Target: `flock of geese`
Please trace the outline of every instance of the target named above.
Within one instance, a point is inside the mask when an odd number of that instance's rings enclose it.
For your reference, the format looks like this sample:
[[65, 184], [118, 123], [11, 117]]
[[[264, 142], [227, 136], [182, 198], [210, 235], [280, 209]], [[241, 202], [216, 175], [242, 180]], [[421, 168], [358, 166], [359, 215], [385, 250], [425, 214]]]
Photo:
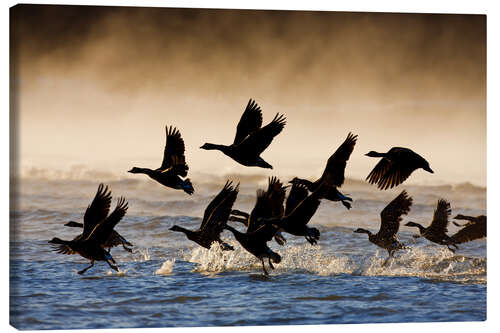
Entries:
[[[314, 182], [296, 177], [286, 186], [276, 177], [269, 177], [267, 189], [258, 189], [256, 204], [250, 213], [232, 209], [240, 187], [228, 180], [206, 208], [200, 227], [193, 231], [177, 225], [172, 226], [170, 230], [184, 233], [188, 239], [207, 249], [216, 241], [226, 252], [234, 249], [219, 237], [224, 230], [229, 230], [242, 247], [261, 261], [264, 274], [268, 275], [264, 262], [266, 258], [271, 269], [281, 261], [281, 257], [266, 244], [274, 239], [281, 247], [287, 243], [283, 233], [305, 238], [312, 246], [320, 240], [320, 230], [307, 225], [317, 210], [322, 199], [340, 202], [349, 210], [353, 199], [341, 193], [338, 188], [343, 185], [345, 168], [356, 143], [357, 135], [349, 133], [346, 139], [328, 159], [323, 174]], [[130, 252], [133, 245], [113, 229], [127, 213], [128, 204], [123, 197], [119, 198], [116, 208], [109, 214], [112, 198], [108, 187], [100, 184], [93, 200], [84, 213], [83, 223], [69, 221], [65, 226], [82, 228], [82, 233], [72, 240], [62, 240], [56, 237], [49, 241], [56, 252], [64, 254], [77, 254], [91, 261], [90, 265], [77, 273], [83, 274], [98, 261], [104, 261], [114, 270], [119, 270], [110, 252], [111, 247], [122, 245], [124, 249]], [[260, 156], [287, 124], [284, 115], [277, 114], [270, 123], [262, 127], [262, 111], [255, 101], [249, 100], [238, 124], [234, 141], [231, 145], [206, 143], [199, 148], [207, 150], [218, 150], [242, 165], [273, 169], [273, 167]], [[466, 216], [459, 214], [454, 219], [468, 221], [464, 224], [452, 223], [463, 228], [451, 236], [446, 235], [451, 213], [450, 203], [444, 199], [439, 199], [431, 223], [427, 228], [416, 222], [406, 222], [406, 226], [418, 228], [420, 234], [413, 237], [423, 237], [434, 243], [447, 246], [452, 253], [458, 248], [458, 244], [486, 237], [486, 216]], [[428, 162], [421, 156], [408, 148], [394, 147], [385, 153], [371, 151], [365, 156], [381, 158], [366, 178], [370, 184], [375, 184], [382, 191], [402, 184], [418, 168], [433, 174]], [[194, 193], [194, 187], [187, 175], [189, 169], [185, 157], [185, 146], [179, 130], [172, 126], [166, 128], [166, 143], [161, 167], [154, 169], [134, 167], [128, 172], [145, 174], [164, 186], [183, 191], [190, 195]], [[366, 233], [370, 242], [389, 251], [384, 266], [397, 250], [407, 247], [396, 238], [403, 215], [409, 214], [413, 199], [404, 190], [380, 212], [381, 219], [380, 230], [374, 234], [369, 230], [358, 228], [354, 233]], [[245, 232], [239, 231], [227, 222], [238, 222], [246, 227]]]

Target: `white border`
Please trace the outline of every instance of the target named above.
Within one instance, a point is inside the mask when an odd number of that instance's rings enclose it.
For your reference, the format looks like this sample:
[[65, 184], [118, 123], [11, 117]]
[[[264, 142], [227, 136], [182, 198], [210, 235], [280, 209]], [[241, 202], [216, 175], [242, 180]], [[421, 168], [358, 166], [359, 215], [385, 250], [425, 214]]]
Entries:
[[[498, 112], [498, 60], [500, 56], [498, 49], [498, 30], [499, 15], [494, 1], [431, 1], [427, 0], [411, 1], [367, 1], [353, 0], [332, 3], [318, 0], [280, 2], [271, 0], [237, 1], [132, 1], [41, 1], [31, 0], [26, 3], [42, 4], [101, 5], [155, 7], [233, 8], [263, 9], [314, 10], [380, 12], [487, 14], [487, 65], [488, 89], [487, 144], [487, 170], [494, 170], [488, 174], [488, 219], [493, 222], [489, 223], [488, 260], [488, 317], [487, 322], [464, 323], [460, 322], [448, 323], [388, 324], [301, 326], [280, 326], [262, 327], [258, 330], [282, 332], [309, 330], [320, 332], [368, 331], [375, 333], [402, 329], [406, 332], [437, 331], [470, 332], [474, 330], [493, 330], [500, 322], [496, 312], [499, 301], [498, 282], [498, 259], [500, 251], [495, 239], [499, 231], [496, 204], [500, 197], [497, 189], [498, 179], [494, 172], [498, 169]], [[1, 211], [4, 218], [2, 237], [3, 250], [0, 251], [2, 256], [2, 290], [1, 325], [7, 331], [15, 331], [8, 323], [9, 314], [8, 263], [9, 226], [7, 222], [9, 209], [8, 174], [9, 165], [7, 160], [1, 165], [2, 173], [0, 187], [2, 192]], [[9, 58], [8, 46], [9, 40], [9, 8], [17, 3], [9, 0], [2, 13], [2, 45], [6, 46], [2, 54], [3, 99], [4, 111], [0, 113], [2, 127], [0, 144], [3, 158], [8, 159], [8, 130], [9, 70], [8, 66]], [[162, 330], [190, 332], [194, 331], [215, 332], [236, 330], [242, 332], [250, 332], [255, 327], [225, 328], [218, 328], [152, 329], [134, 329], [135, 332], [149, 332]], [[118, 332], [119, 330], [103, 329], [98, 332]], [[74, 330], [70, 332], [82, 332], [85, 330]]]

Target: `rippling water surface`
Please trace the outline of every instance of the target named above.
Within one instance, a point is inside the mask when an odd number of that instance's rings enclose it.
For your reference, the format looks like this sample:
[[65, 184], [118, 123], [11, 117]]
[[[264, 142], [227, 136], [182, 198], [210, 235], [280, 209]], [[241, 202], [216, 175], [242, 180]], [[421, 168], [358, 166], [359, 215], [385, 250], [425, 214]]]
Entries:
[[[195, 183], [196, 191], [192, 198], [179, 191], [166, 189], [151, 181], [139, 177], [131, 179], [89, 174], [79, 177], [56, 177], [33, 171], [18, 181], [11, 194], [16, 202], [11, 212], [10, 275], [10, 308], [11, 324], [20, 329], [55, 329], [238, 325], [268, 325], [443, 321], [478, 321], [486, 319], [486, 239], [463, 244], [455, 254], [440, 246], [412, 237], [414, 231], [406, 227], [400, 229], [399, 237], [410, 249], [399, 251], [386, 267], [382, 266], [387, 253], [368, 242], [366, 235], [353, 233], [354, 228], [361, 227], [377, 232], [380, 221], [380, 210], [404, 188], [415, 199], [411, 211], [404, 221], [411, 220], [429, 225], [437, 199], [443, 197], [450, 200], [454, 214], [478, 215], [486, 213], [486, 189], [466, 184], [455, 186], [400, 186], [394, 190], [381, 192], [361, 182], [347, 181], [342, 189], [354, 197], [353, 208], [348, 212], [341, 204], [324, 201], [310, 223], [322, 231], [318, 246], [311, 246], [304, 239], [285, 234], [288, 240], [285, 247], [269, 243], [284, 258], [267, 277], [263, 277], [260, 262], [240, 247], [229, 232], [224, 232], [221, 237], [235, 246], [235, 251], [222, 253], [217, 247], [207, 250], [189, 241], [181, 234], [168, 230], [174, 223], [193, 229], [199, 226], [205, 207], [225, 182], [225, 178], [203, 178], [205, 183]], [[112, 210], [118, 196], [125, 196], [129, 202], [129, 212], [115, 229], [136, 246], [132, 254], [119, 247], [113, 249], [112, 254], [120, 268], [120, 272], [111, 271], [105, 263], [99, 262], [82, 276], [75, 273], [88, 265], [88, 261], [78, 256], [66, 256], [52, 252], [47, 241], [55, 236], [65, 239], [75, 238], [79, 230], [62, 226], [69, 220], [82, 221], [84, 211], [95, 195], [99, 181], [106, 177], [113, 194]], [[255, 202], [255, 190], [266, 186], [266, 177], [233, 176], [228, 179], [241, 180], [241, 190], [234, 208], [249, 211]], [[459, 228], [449, 225], [450, 234]]]

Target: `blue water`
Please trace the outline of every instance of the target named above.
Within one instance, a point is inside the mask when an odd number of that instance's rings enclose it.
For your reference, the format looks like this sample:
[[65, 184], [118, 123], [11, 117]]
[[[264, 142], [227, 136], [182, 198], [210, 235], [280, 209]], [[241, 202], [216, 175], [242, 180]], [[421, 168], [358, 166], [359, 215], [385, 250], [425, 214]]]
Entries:
[[[267, 277], [263, 276], [260, 263], [237, 244], [230, 232], [223, 232], [222, 238], [235, 246], [235, 251], [222, 253], [216, 246], [207, 251], [168, 229], [174, 223], [193, 229], [199, 226], [204, 208], [219, 189], [219, 181], [200, 185], [193, 197], [162, 188], [147, 180], [109, 180], [109, 184], [114, 196], [113, 207], [119, 195], [127, 196], [130, 209], [116, 229], [135, 246], [132, 255], [119, 247], [113, 249], [112, 254], [120, 268], [120, 273], [111, 270], [105, 263], [99, 262], [82, 277], [75, 272], [89, 265], [86, 260], [78, 256], [61, 255], [52, 251], [47, 241], [54, 236], [69, 240], [78, 234], [78, 230], [62, 226], [69, 219], [81, 221], [85, 209], [94, 196], [98, 183], [92, 180], [48, 179], [23, 179], [14, 189], [15, 205], [11, 212], [10, 275], [10, 321], [17, 329], [73, 329], [196, 326], [265, 325], [451, 321], [480, 321], [486, 319], [486, 239], [463, 244], [455, 254], [440, 246], [412, 237], [414, 231], [402, 226], [399, 236], [410, 248], [399, 252], [386, 267], [382, 266], [387, 254], [369, 242], [364, 234], [353, 234], [354, 228], [363, 227], [376, 232], [379, 227], [379, 211], [405, 187], [415, 201], [407, 219], [426, 225], [430, 222], [436, 199], [443, 196], [451, 201], [453, 213], [485, 214], [486, 189], [467, 186], [418, 187], [408, 186], [391, 191], [377, 192], [367, 185], [355, 183], [345, 185], [355, 200], [351, 212], [338, 203], [324, 202], [310, 223], [321, 231], [319, 245], [311, 246], [303, 239], [289, 235], [286, 247], [269, 243], [284, 258]], [[264, 186], [266, 179], [242, 179], [242, 189], [234, 208], [248, 211], [255, 202], [255, 189]], [[450, 226], [450, 234], [457, 230]]]

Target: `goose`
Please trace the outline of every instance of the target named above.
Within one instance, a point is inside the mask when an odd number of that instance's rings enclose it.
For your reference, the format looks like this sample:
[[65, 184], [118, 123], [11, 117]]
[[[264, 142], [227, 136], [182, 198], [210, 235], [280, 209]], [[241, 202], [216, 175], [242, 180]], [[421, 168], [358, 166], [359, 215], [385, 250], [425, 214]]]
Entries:
[[297, 183], [305, 185], [309, 191], [313, 192], [317, 190], [321, 183], [323, 186], [323, 191], [319, 193], [320, 197], [332, 201], [341, 201], [344, 206], [348, 209], [352, 208], [350, 202], [353, 199], [344, 195], [336, 188], [342, 186], [345, 178], [344, 175], [346, 164], [356, 144], [357, 136], [351, 133], [350, 132], [345, 140], [329, 158], [326, 166], [321, 177], [314, 182], [296, 177], [289, 183]]
[[403, 249], [404, 245], [400, 242], [398, 240], [396, 235], [399, 229], [400, 223], [402, 220], [402, 215], [406, 215], [410, 210], [413, 200], [412, 198], [408, 196], [407, 192], [404, 190], [384, 208], [381, 213], [381, 223], [379, 231], [375, 234], [368, 230], [361, 228], [354, 230], [355, 233], [364, 233], [368, 234], [368, 240], [372, 243], [387, 250], [389, 256], [382, 265], [385, 266], [396, 250]]
[[308, 195], [308, 190], [304, 185], [296, 183], [292, 185], [290, 192], [286, 201], [286, 206], [284, 216], [280, 218], [275, 218], [265, 219], [264, 223], [278, 225], [279, 227], [279, 231], [283, 231], [295, 236], [303, 236], [311, 245], [315, 245], [319, 239], [320, 235], [320, 231], [316, 228], [307, 226], [308, 223], [317, 210], [320, 204], [320, 200], [321, 186], [314, 192]]
[[185, 155], [184, 157], [185, 147], [184, 142], [178, 129], [171, 126], [170, 127], [166, 126], [166, 144], [164, 150], [164, 154], [162, 163], [160, 167], [156, 169], [151, 169], [138, 167], [134, 167], [130, 170], [128, 172], [135, 174], [145, 174], [162, 185], [175, 189], [180, 189], [190, 195], [194, 194], [194, 189], [189, 178], [183, 180], [181, 177], [186, 177], [189, 168], [185, 161]]
[[260, 226], [256, 229], [250, 232], [242, 233], [231, 226], [226, 224], [224, 228], [232, 232], [237, 241], [249, 252], [255, 256], [261, 261], [264, 274], [268, 275], [264, 262], [264, 258], [268, 258], [269, 266], [274, 269], [272, 262], [277, 263], [281, 262], [281, 256], [272, 250], [267, 246], [267, 242], [271, 240], [281, 230], [297, 236], [304, 236], [311, 244], [315, 244], [319, 237], [319, 230], [305, 226], [314, 214], [318, 207], [320, 202], [315, 192], [308, 196], [308, 192], [304, 185], [298, 184], [294, 184], [287, 199], [286, 208], [284, 216], [280, 217], [264, 218]]
[[[285, 190], [286, 188], [277, 177], [269, 177], [267, 191], [261, 190], [257, 190], [257, 200], [255, 205], [250, 214], [237, 210], [232, 210], [229, 220], [243, 223], [247, 228], [246, 232], [248, 233], [256, 230], [265, 223], [263, 219], [274, 217], [282, 217], [284, 213], [284, 202], [286, 194]], [[286, 239], [278, 232], [275, 236], [276, 242], [281, 245], [285, 245]]]
[[463, 228], [450, 237], [458, 244], [463, 243], [482, 238], [486, 237], [487, 233], [486, 220], [486, 216], [482, 215], [474, 217], [470, 216], [466, 216], [459, 214], [453, 218], [459, 220], [465, 220], [470, 221], [463, 225], [453, 222], [457, 226], [463, 227]]
[[173, 231], [184, 233], [188, 239], [196, 243], [205, 248], [209, 249], [214, 241], [220, 244], [223, 250], [233, 250], [232, 246], [224, 242], [220, 238], [220, 234], [229, 217], [233, 204], [237, 197], [239, 189], [239, 184], [233, 187], [232, 182], [227, 181], [223, 188], [209, 204], [205, 210], [203, 218], [200, 227], [196, 230], [190, 230], [180, 226], [174, 225], [169, 229]]
[[[102, 244], [103, 247], [108, 249], [108, 252], [111, 252], [111, 248], [117, 246], [122, 245], [123, 249], [131, 253], [133, 252], [131, 248], [127, 247], [128, 246], [132, 247], [134, 245], [133, 244], [129, 242], [122, 236], [117, 232], [114, 229], [110, 235], [110, 236], [106, 242]], [[70, 221], [63, 225], [65, 226], [72, 227], [83, 228], [83, 223], [81, 223], [74, 221]]]
[[275, 225], [265, 223], [255, 230], [251, 232], [242, 233], [231, 226], [226, 224], [224, 228], [232, 232], [236, 240], [241, 244], [243, 248], [256, 257], [261, 261], [264, 274], [269, 275], [265, 267], [264, 259], [268, 257], [269, 266], [274, 269], [272, 262], [276, 263], [280, 263], [282, 259], [280, 255], [272, 250], [267, 246], [267, 242], [271, 240], [278, 230], [280, 228]]
[[434, 173], [429, 164], [424, 158], [410, 149], [401, 147], [393, 147], [386, 153], [380, 153], [372, 151], [364, 155], [371, 157], [380, 157], [382, 158], [376, 165], [366, 178], [370, 184], [377, 184], [377, 187], [381, 190], [392, 188], [402, 183], [417, 169], [421, 168], [430, 173]]
[[[432, 242], [442, 245], [446, 245], [450, 251], [454, 252], [458, 247], [453, 239], [446, 234], [449, 221], [449, 217], [451, 214], [451, 207], [449, 202], [444, 199], [439, 199], [435, 210], [434, 211], [433, 219], [429, 227], [426, 228], [419, 224], [412, 221], [405, 224], [407, 226], [414, 227], [418, 228], [421, 236], [427, 239]], [[449, 247], [451, 246], [455, 247], [455, 250]], [[420, 236], [416, 235], [413, 237], [417, 238]]]
[[78, 254], [83, 257], [90, 260], [90, 265], [77, 273], [81, 275], [94, 266], [94, 261], [105, 261], [113, 270], [118, 271], [116, 263], [109, 252], [103, 248], [104, 243], [109, 239], [114, 227], [119, 223], [125, 214], [128, 208], [128, 204], [123, 197], [119, 198], [117, 205], [113, 212], [108, 216], [111, 200], [111, 194], [108, 190], [108, 187], [100, 184], [95, 197], [91, 204], [87, 209], [85, 213], [82, 234], [69, 241], [54, 237], [48, 243], [53, 244], [53, 250], [58, 253], [67, 255]]
[[250, 99], [241, 117], [237, 127], [236, 135], [233, 143], [230, 146], [217, 144], [207, 143], [203, 144], [200, 148], [206, 150], [218, 150], [242, 165], [252, 167], [252, 166], [271, 169], [274, 168], [260, 156], [265, 149], [270, 145], [272, 141], [283, 129], [286, 123], [286, 118], [278, 113], [270, 123], [262, 128], [262, 115], [261, 108], [251, 99]]

